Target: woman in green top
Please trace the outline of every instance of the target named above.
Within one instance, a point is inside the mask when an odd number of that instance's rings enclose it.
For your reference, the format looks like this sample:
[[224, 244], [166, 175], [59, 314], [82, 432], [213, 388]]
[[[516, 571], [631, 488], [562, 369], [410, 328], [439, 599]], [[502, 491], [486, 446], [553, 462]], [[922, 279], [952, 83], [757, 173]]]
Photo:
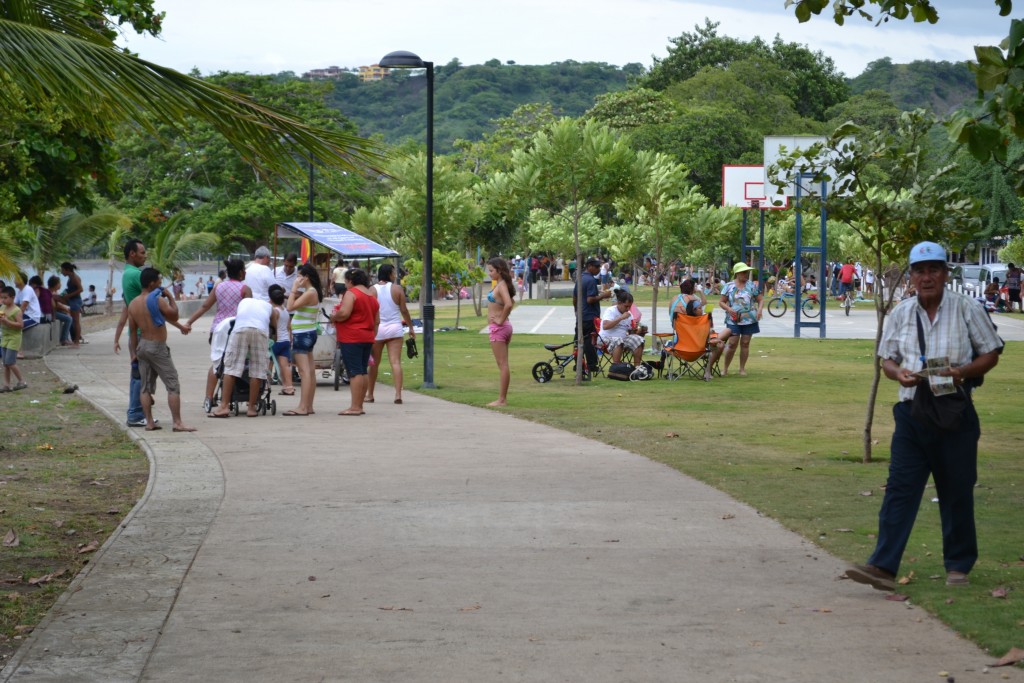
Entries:
[[299, 372], [301, 386], [299, 406], [295, 409], [284, 412], [284, 416], [304, 416], [314, 413], [313, 402], [316, 386], [315, 368], [312, 355], [317, 340], [317, 317], [323, 297], [322, 285], [316, 268], [309, 264], [304, 264], [298, 268], [298, 272], [289, 294], [286, 306], [291, 315], [292, 333], [292, 349], [293, 361]]

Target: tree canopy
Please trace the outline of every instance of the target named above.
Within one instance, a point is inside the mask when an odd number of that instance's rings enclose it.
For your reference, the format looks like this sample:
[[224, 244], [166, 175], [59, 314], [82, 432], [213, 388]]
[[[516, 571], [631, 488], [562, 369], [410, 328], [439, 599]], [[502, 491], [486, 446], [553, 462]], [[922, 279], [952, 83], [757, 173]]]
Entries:
[[[655, 90], [665, 90], [672, 85], [692, 78], [705, 68], [729, 70], [735, 62], [759, 58], [774, 65], [786, 76], [778, 85], [783, 94], [790, 99], [799, 116], [822, 121], [828, 108], [847, 98], [848, 92], [846, 81], [830, 57], [796, 43], [786, 43], [777, 35], [770, 45], [759, 37], [745, 41], [717, 34], [718, 23], [705, 19], [704, 27], [697, 25], [694, 32], [685, 32], [677, 38], [671, 39], [668, 56], [662, 60], [656, 59], [649, 73], [641, 80], [641, 84]], [[753, 86], [753, 81], [760, 80], [755, 73], [746, 78]]]

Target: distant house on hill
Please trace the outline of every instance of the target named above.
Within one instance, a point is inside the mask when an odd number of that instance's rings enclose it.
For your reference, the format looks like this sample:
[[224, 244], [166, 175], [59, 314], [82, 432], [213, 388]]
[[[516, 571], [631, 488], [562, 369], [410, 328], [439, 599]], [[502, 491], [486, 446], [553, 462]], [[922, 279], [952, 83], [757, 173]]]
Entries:
[[336, 66], [332, 66], [325, 68], [313, 69], [304, 73], [302, 78], [310, 80], [339, 80], [345, 75], [357, 71], [360, 80], [365, 82], [382, 80], [388, 75], [389, 69], [382, 67], [378, 64], [368, 66], [361, 66], [357, 69], [346, 69]]
[[314, 80], [337, 80], [344, 74], [348, 71], [337, 66], [330, 66], [326, 68], [314, 69], [304, 73], [303, 78]]
[[370, 66], [359, 66], [359, 76], [362, 81], [376, 81], [384, 79], [389, 74], [389, 68], [381, 67], [378, 63]]

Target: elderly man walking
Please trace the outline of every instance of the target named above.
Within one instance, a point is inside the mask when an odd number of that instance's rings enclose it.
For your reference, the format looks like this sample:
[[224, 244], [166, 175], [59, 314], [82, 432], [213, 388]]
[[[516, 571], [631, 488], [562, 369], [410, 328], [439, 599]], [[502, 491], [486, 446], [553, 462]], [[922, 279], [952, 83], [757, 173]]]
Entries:
[[[895, 580], [930, 474], [934, 478], [942, 527], [944, 565], [949, 586], [963, 586], [978, 557], [973, 491], [977, 478], [977, 446], [980, 435], [979, 420], [971, 399], [971, 392], [998, 361], [1003, 344], [981, 303], [946, 288], [947, 268], [945, 249], [934, 242], [923, 242], [913, 247], [909, 258], [911, 282], [918, 294], [900, 303], [886, 320], [878, 353], [885, 377], [899, 383], [899, 401], [894, 407], [895, 430], [891, 442], [889, 475], [880, 514], [876, 547], [867, 564], [854, 566], [845, 571], [848, 578], [880, 590], [895, 590]], [[923, 406], [935, 400], [957, 407], [938, 424], [924, 416]]]
[[270, 250], [265, 246], [261, 246], [255, 251], [253, 260], [246, 267], [245, 282], [252, 292], [253, 298], [270, 303], [268, 290], [270, 286], [276, 283], [274, 271], [269, 266], [271, 258]]

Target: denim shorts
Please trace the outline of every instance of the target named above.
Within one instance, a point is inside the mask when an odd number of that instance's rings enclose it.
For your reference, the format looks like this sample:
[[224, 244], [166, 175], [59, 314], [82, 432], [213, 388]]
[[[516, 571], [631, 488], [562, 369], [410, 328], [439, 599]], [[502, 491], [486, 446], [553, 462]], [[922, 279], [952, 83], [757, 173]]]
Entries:
[[6, 366], [12, 366], [16, 365], [18, 350], [5, 347], [1, 349], [2, 353], [2, 364]]
[[742, 325], [737, 324], [730, 319], [727, 319], [726, 325], [733, 336], [749, 336], [760, 333], [760, 331], [758, 322]]
[[291, 358], [291, 342], [286, 340], [284, 341], [278, 341], [274, 342], [272, 351], [275, 357], [286, 357], [290, 362]]
[[315, 346], [317, 338], [317, 331], [310, 331], [308, 332], [301, 332], [293, 335], [292, 346], [292, 353], [296, 355], [299, 354], [310, 354]]
[[340, 346], [342, 359], [349, 376], [366, 375], [368, 372], [368, 363], [372, 347], [372, 343], [348, 343], [342, 342]]

